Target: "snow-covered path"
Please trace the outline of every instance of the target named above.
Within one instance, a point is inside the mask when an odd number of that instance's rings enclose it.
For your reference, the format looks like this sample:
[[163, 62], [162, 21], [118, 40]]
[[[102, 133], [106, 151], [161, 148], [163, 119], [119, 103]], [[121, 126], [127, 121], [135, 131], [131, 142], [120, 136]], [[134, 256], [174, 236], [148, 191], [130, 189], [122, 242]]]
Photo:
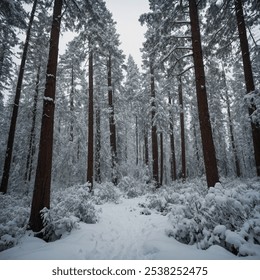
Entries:
[[179, 243], [175, 239], [167, 237], [164, 230], [169, 227], [167, 216], [151, 211], [149, 215], [144, 215], [140, 212], [144, 210], [138, 204], [144, 202], [144, 197], [130, 199], [123, 199], [119, 204], [109, 203], [99, 206], [102, 211], [100, 215], [100, 221], [96, 224], [81, 224], [80, 229], [73, 230], [70, 234], [55, 242], [47, 243], [37, 238], [27, 236], [22, 239], [20, 244], [15, 247], [0, 253], [0, 259], [71, 259], [75, 260], [80, 259], [89, 259], [96, 260], [100, 259], [115, 260], [134, 259], [138, 260], [153, 259], [239, 259], [219, 246], [213, 246], [209, 249], [205, 251], [198, 250], [195, 246], [190, 246]]

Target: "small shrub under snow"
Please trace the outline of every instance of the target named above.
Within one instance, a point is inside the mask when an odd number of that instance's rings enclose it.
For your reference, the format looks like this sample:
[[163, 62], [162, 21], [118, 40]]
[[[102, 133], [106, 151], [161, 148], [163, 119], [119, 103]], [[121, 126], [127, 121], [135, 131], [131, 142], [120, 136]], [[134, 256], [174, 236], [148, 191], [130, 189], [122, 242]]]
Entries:
[[26, 199], [21, 198], [20, 196], [14, 195], [4, 194], [6, 195], [0, 194], [0, 209], [1, 213], [0, 218], [0, 251], [7, 249], [17, 244], [19, 240], [25, 233], [28, 221], [30, 210], [29, 206]]
[[[52, 241], [60, 238], [63, 234], [71, 232], [71, 230], [78, 227], [80, 222], [89, 223], [96, 223], [99, 217], [98, 212], [95, 208], [92, 195], [84, 184], [83, 186], [76, 186], [60, 190], [53, 190], [51, 201], [51, 209], [44, 208], [41, 212], [44, 224], [44, 227], [39, 236], [48, 241]], [[19, 240], [26, 232], [29, 219], [31, 198], [11, 193], [13, 194], [0, 194], [0, 252], [17, 244]]]
[[151, 190], [151, 186], [147, 184], [145, 180], [136, 179], [133, 177], [126, 176], [121, 178], [119, 184], [118, 183], [118, 188], [124, 193], [127, 198], [132, 198], [140, 196], [144, 194], [146, 194]]
[[249, 108], [253, 108], [253, 111], [251, 115], [250, 116], [251, 121], [258, 127], [260, 127], [260, 91], [257, 89], [245, 95], [244, 99]]
[[44, 222], [44, 227], [42, 231], [43, 237], [46, 240], [51, 241], [60, 238], [64, 233], [68, 233], [73, 229], [79, 227], [79, 222], [90, 223], [96, 223], [98, 220], [98, 212], [95, 207], [92, 201], [92, 196], [89, 192], [88, 188], [84, 185], [82, 186], [75, 186], [68, 188], [64, 190], [54, 192], [53, 196], [51, 209], [44, 208], [41, 212], [42, 217]]
[[206, 249], [213, 245], [219, 245], [240, 256], [253, 255], [254, 251], [249, 244], [260, 244], [260, 183], [247, 185], [240, 182], [238, 185], [230, 184], [224, 187], [220, 184], [216, 184], [215, 188], [211, 188], [206, 193], [202, 188], [200, 189], [192, 184], [186, 184], [180, 189], [178, 185], [175, 187], [169, 187], [162, 189], [157, 193], [148, 198], [147, 207], [155, 209], [164, 214], [168, 214], [172, 228], [166, 230], [168, 235], [185, 244], [196, 244], [199, 249]]
[[118, 188], [114, 184], [110, 182], [106, 182], [106, 183], [99, 184], [95, 183], [94, 190], [93, 188], [94, 194], [93, 199], [95, 203], [99, 205], [104, 203], [107, 202], [111, 202], [118, 203], [120, 198], [121, 194]]

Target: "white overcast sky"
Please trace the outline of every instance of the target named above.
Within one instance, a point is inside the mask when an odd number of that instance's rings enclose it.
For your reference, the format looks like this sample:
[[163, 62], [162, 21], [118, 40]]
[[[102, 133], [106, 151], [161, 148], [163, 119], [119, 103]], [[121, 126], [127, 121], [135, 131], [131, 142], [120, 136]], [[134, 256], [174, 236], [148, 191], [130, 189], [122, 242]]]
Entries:
[[[105, 0], [107, 8], [113, 14], [113, 18], [117, 23], [116, 28], [117, 32], [120, 36], [120, 43], [121, 41], [120, 49], [122, 49], [127, 58], [130, 53], [139, 67], [141, 68], [142, 61], [141, 57], [140, 48], [142, 48], [142, 44], [144, 41], [144, 34], [146, 30], [146, 26], [142, 26], [138, 20], [141, 14], [145, 13], [149, 11], [149, 0]], [[62, 35], [59, 47], [60, 51], [60, 54], [64, 53], [67, 43], [72, 40], [74, 33], [72, 32], [67, 32]]]
[[121, 49], [123, 50], [127, 58], [130, 53], [140, 68], [141, 65], [141, 56], [140, 49], [144, 40], [145, 26], [141, 26], [138, 20], [141, 14], [149, 11], [149, 0], [105, 0], [107, 7], [113, 15], [113, 19], [117, 22], [117, 31], [120, 36], [121, 45]]

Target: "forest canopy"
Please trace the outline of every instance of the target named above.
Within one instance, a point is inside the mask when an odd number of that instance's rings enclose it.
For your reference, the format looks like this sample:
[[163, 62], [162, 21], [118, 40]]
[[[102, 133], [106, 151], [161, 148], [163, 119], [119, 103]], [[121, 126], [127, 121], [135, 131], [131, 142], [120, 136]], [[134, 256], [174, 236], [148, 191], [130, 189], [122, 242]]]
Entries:
[[[92, 196], [98, 194], [99, 199], [116, 195], [116, 187], [131, 197], [161, 191], [178, 185], [177, 195], [181, 200], [180, 185], [195, 180], [202, 180], [202, 192], [205, 196], [201, 205], [195, 203], [190, 206], [200, 211], [202, 206], [210, 204], [212, 188], [218, 186], [224, 198], [230, 195], [219, 184], [228, 180], [256, 178], [259, 184], [260, 166], [260, 36], [259, 31], [260, 5], [258, 0], [203, 0], [149, 0], [149, 10], [140, 16], [139, 23], [147, 27], [142, 48], [142, 68], [138, 67], [131, 54], [127, 58], [120, 46], [120, 39], [113, 16], [103, 0], [44, 1], [40, 0], [2, 0], [0, 5], [0, 190], [4, 205], [13, 204], [18, 195], [26, 205], [22, 214], [21, 228], [31, 230], [40, 237], [48, 240], [53, 238], [50, 223], [53, 198], [65, 212], [68, 206], [57, 198], [57, 192], [66, 193], [72, 188], [77, 198], [72, 212], [81, 222], [97, 222]], [[218, 221], [213, 229], [205, 221], [209, 218], [205, 213], [201, 222], [194, 225], [194, 235], [181, 236], [181, 225], [174, 228], [168, 235], [187, 243], [197, 242], [205, 249], [210, 243], [203, 243], [207, 238], [195, 234], [197, 225], [209, 227], [210, 234], [221, 235]], [[68, 32], [74, 34], [62, 54], [58, 51], [62, 34]], [[255, 221], [254, 228], [258, 226], [254, 214], [259, 212], [251, 203], [246, 217]], [[238, 226], [225, 225], [225, 230], [240, 230], [245, 225], [241, 222]], [[189, 209], [182, 209], [177, 215], [187, 218]], [[0, 229], [4, 249], [7, 231]], [[73, 220], [61, 220], [70, 228], [74, 225]], [[238, 254], [240, 249], [230, 245], [228, 249]], [[255, 240], [259, 244], [259, 237], [255, 231]], [[238, 209], [234, 206], [236, 214], [244, 207]], [[198, 190], [197, 199], [202, 201]], [[104, 184], [110, 186], [105, 192]], [[132, 182], [138, 184], [136, 188], [132, 186]], [[220, 207], [217, 200], [215, 207]], [[253, 184], [255, 192], [258, 187]]]

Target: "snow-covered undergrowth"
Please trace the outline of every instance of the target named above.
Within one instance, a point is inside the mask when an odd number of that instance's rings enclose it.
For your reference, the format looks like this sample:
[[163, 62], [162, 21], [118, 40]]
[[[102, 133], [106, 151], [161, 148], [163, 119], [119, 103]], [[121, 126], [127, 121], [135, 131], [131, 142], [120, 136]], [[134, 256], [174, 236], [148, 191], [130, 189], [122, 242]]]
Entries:
[[134, 177], [124, 176], [120, 181], [118, 185], [118, 187], [122, 192], [125, 198], [132, 198], [147, 194], [154, 190], [154, 186], [151, 184], [146, 183], [146, 180], [142, 179], [143, 180], [132, 178]]
[[[199, 180], [184, 183], [178, 182], [156, 189], [150, 184], [141, 179], [135, 179], [129, 176], [124, 176], [117, 186], [107, 182], [100, 184], [95, 184], [93, 193], [89, 194], [87, 185], [78, 185], [64, 189], [53, 188], [51, 199], [51, 210], [43, 209], [42, 213], [45, 225], [43, 232], [45, 240], [52, 241], [59, 239], [64, 243], [69, 236], [73, 240], [73, 235], [82, 235], [84, 243], [77, 246], [86, 246], [86, 258], [93, 256], [97, 258], [110, 258], [112, 247], [117, 246], [113, 256], [117, 258], [172, 258], [171, 254], [165, 249], [165, 244], [171, 243], [173, 247], [177, 245], [178, 241], [187, 247], [196, 248], [197, 252], [211, 251], [221, 247], [240, 257], [244, 256], [259, 257], [260, 246], [260, 183], [258, 179], [252, 180], [239, 180], [223, 182], [208, 190], [205, 183]], [[20, 239], [30, 234], [26, 229], [29, 220], [31, 199], [27, 196], [21, 196], [12, 194], [0, 195], [0, 252], [18, 244]], [[133, 248], [129, 257], [125, 248]], [[119, 238], [122, 242], [118, 245], [115, 245]], [[155, 252], [151, 255], [145, 255], [149, 251]], [[140, 243], [136, 244], [136, 239], [140, 239]], [[111, 243], [106, 245], [106, 240]], [[103, 251], [104, 245], [107, 251]]]
[[[89, 223], [96, 223], [99, 217], [98, 212], [95, 208], [95, 201], [99, 199], [90, 194], [86, 185], [77, 185], [72, 187], [58, 190], [54, 189], [52, 192], [51, 205], [51, 209], [44, 208], [41, 212], [44, 223], [44, 227], [41, 233], [44, 240], [49, 241], [53, 241], [58, 239], [63, 235], [69, 233], [73, 228], [77, 228], [80, 222]], [[0, 194], [0, 209], [1, 213], [0, 218], [0, 252], [15, 245], [26, 232], [28, 224], [30, 212], [30, 198], [27, 196], [23, 196], [12, 193], [7, 195]]]
[[220, 245], [236, 255], [243, 256], [254, 255], [253, 244], [260, 244], [260, 181], [250, 182], [235, 181], [230, 183], [218, 184], [213, 188], [207, 189], [203, 188], [201, 184], [196, 183], [176, 184], [172, 186], [162, 188], [155, 194], [148, 196], [147, 203], [142, 207], [150, 209], [155, 209], [164, 215], [168, 215], [172, 227], [166, 230], [167, 235], [173, 237], [180, 242], [191, 245], [196, 244], [199, 249], [207, 249], [213, 245]]
[[16, 245], [20, 237], [21, 237], [25, 234], [28, 221], [29, 213], [30, 213], [29, 202], [27, 198], [23, 198], [19, 195], [9, 194], [4, 195], [0, 193], [0, 247], [0, 251], [2, 251], [15, 245]]
[[52, 241], [58, 239], [65, 233], [69, 233], [74, 228], [78, 228], [79, 222], [90, 223], [96, 223], [98, 220], [98, 213], [95, 208], [92, 195], [90, 194], [86, 185], [75, 185], [77, 186], [70, 187], [63, 190], [54, 191], [51, 205], [51, 209], [44, 208], [41, 212], [43, 219], [44, 223], [43, 234], [44, 239], [48, 241]]
[[245, 95], [244, 99], [249, 108], [251, 108], [253, 112], [251, 113], [250, 118], [253, 123], [258, 127], [260, 126], [260, 90], [256, 89], [256, 90]]
[[99, 184], [95, 183], [95, 185], [93, 189], [93, 196], [92, 198], [94, 203], [98, 205], [101, 205], [107, 202], [112, 202], [117, 203], [120, 201], [121, 193], [119, 189], [115, 187], [113, 183], [109, 182], [107, 182], [105, 183]]
[[[41, 235], [45, 241], [54, 241], [61, 238], [64, 235], [79, 227], [80, 221], [88, 224], [97, 223], [99, 219], [99, 210], [96, 209], [95, 205], [101, 205], [108, 202], [119, 203], [121, 197], [136, 197], [147, 192], [149, 189], [143, 180], [138, 180], [128, 177], [123, 177], [118, 186], [116, 187], [110, 182], [99, 184], [95, 183], [94, 192], [90, 194], [87, 184], [81, 185], [77, 185], [67, 188], [53, 188], [51, 198], [51, 209], [44, 208], [41, 213], [44, 222], [44, 226]], [[12, 194], [0, 195], [0, 252], [16, 245], [20, 239], [26, 232], [29, 220], [31, 197], [26, 195], [11, 193]]]

